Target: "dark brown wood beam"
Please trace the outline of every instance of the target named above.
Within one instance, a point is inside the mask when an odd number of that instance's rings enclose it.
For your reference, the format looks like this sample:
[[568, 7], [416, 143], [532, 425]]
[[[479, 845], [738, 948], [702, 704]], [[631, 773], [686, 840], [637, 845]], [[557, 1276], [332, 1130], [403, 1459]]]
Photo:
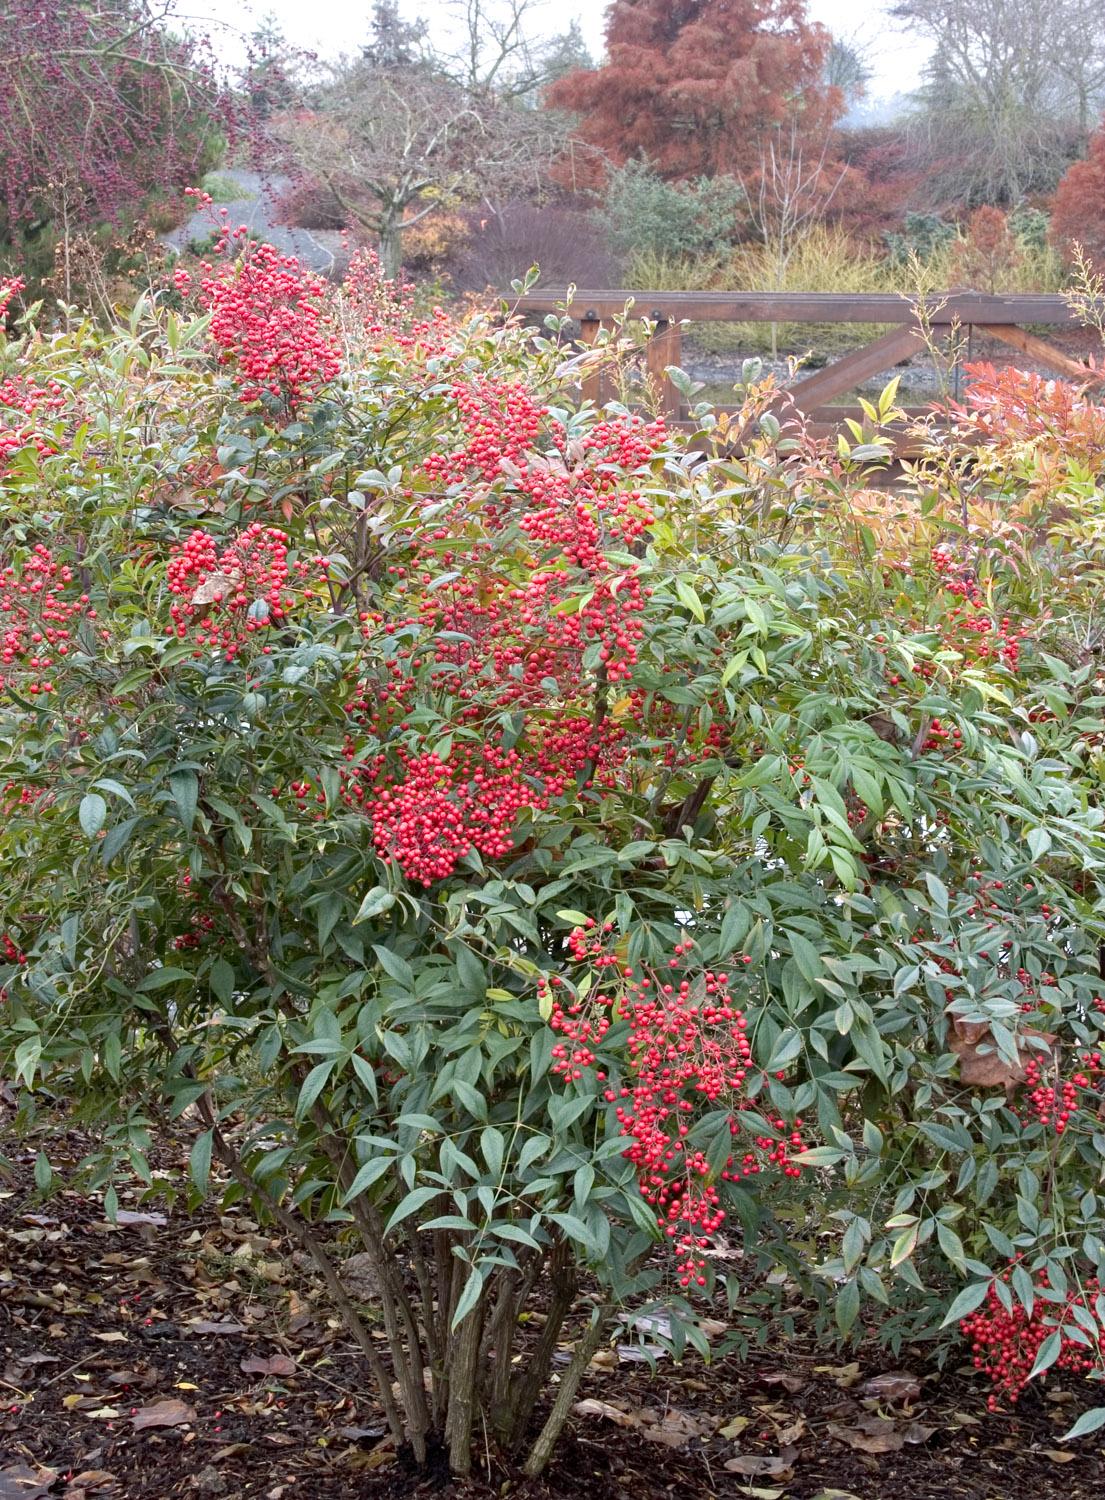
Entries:
[[[910, 324], [915, 321], [914, 301], [904, 295], [892, 293], [869, 294], [642, 291], [628, 288], [576, 292], [566, 310], [576, 320], [603, 321], [620, 317], [631, 302], [633, 315], [672, 322], [687, 321]], [[942, 327], [953, 323], [998, 326], [1029, 324], [1076, 327], [1080, 321], [1061, 295], [1043, 294], [990, 295], [970, 292], [936, 294], [928, 300], [929, 322]], [[544, 315], [564, 308], [568, 290], [559, 288], [527, 294], [512, 304], [525, 316]]]

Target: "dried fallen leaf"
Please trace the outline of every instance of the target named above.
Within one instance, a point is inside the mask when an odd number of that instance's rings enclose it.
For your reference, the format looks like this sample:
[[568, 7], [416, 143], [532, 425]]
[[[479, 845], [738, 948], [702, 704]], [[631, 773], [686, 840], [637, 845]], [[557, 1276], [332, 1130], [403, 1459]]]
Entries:
[[142, 1212], [119, 1209], [114, 1220], [118, 1225], [126, 1227], [134, 1227], [149, 1226], [158, 1227], [166, 1225], [168, 1221], [166, 1215], [158, 1212]]
[[804, 1378], [784, 1371], [772, 1371], [770, 1372], [759, 1372], [758, 1377], [759, 1382], [770, 1387], [781, 1387], [792, 1394], [802, 1390], [807, 1383]]
[[115, 1330], [110, 1332], [100, 1333], [95, 1333], [91, 1336], [97, 1340], [106, 1343], [113, 1343], [128, 1342], [127, 1335], [121, 1331]]
[[194, 590], [191, 603], [201, 605], [221, 602], [226, 596], [237, 588], [241, 578], [240, 574], [231, 575], [216, 572], [211, 574]]
[[911, 1375], [904, 1372], [889, 1372], [870, 1378], [859, 1387], [862, 1395], [884, 1402], [911, 1402], [919, 1398], [921, 1391], [920, 1383]]
[[266, 1376], [289, 1376], [296, 1373], [296, 1362], [288, 1356], [281, 1354], [276, 1354], [268, 1358], [254, 1356], [240, 1361], [240, 1369], [247, 1374], [258, 1374]]
[[806, 1433], [806, 1423], [804, 1417], [799, 1415], [788, 1425], [780, 1429], [776, 1434], [775, 1439], [780, 1445], [787, 1446], [794, 1443]]
[[919, 1444], [928, 1440], [937, 1429], [913, 1422], [902, 1426], [892, 1420], [869, 1416], [860, 1419], [854, 1427], [846, 1427], [837, 1423], [828, 1423], [828, 1432], [855, 1450], [873, 1454], [881, 1454], [899, 1451], [908, 1443]]
[[670, 1408], [661, 1413], [646, 1409], [641, 1412], [641, 1435], [646, 1439], [673, 1448], [680, 1448], [696, 1438], [712, 1434], [714, 1427], [713, 1420], [696, 1418], [691, 1414], [674, 1408]]
[[720, 1429], [718, 1436], [731, 1440], [736, 1438], [751, 1425], [752, 1418], [745, 1416], [737, 1416]]
[[849, 1428], [837, 1423], [828, 1423], [828, 1432], [852, 1449], [872, 1454], [883, 1454], [900, 1450], [905, 1445], [905, 1437], [892, 1420], [870, 1419], [866, 1423]]
[[1065, 1464], [1070, 1462], [1080, 1456], [1076, 1453], [1068, 1450], [1047, 1449], [1042, 1451], [1052, 1462], [1060, 1464]]
[[587, 1398], [576, 1403], [573, 1409], [577, 1415], [603, 1418], [623, 1427], [634, 1428], [640, 1426], [640, 1417], [613, 1405], [594, 1398]]
[[851, 1492], [833, 1488], [818, 1491], [810, 1500], [860, 1500], [860, 1497]]
[[218, 1322], [198, 1319], [189, 1321], [183, 1326], [187, 1331], [195, 1334], [236, 1335], [244, 1333], [246, 1329], [244, 1324], [230, 1320]]
[[792, 1447], [782, 1449], [778, 1455], [741, 1455], [727, 1461], [724, 1466], [726, 1471], [752, 1477], [789, 1477], [797, 1450]]
[[0, 1500], [36, 1500], [45, 1495], [58, 1477], [58, 1470], [39, 1466], [31, 1468], [23, 1464], [16, 1464], [0, 1471]]
[[179, 1399], [168, 1398], [141, 1409], [133, 1416], [132, 1421], [135, 1430], [165, 1426], [180, 1426], [196, 1420], [196, 1410]]

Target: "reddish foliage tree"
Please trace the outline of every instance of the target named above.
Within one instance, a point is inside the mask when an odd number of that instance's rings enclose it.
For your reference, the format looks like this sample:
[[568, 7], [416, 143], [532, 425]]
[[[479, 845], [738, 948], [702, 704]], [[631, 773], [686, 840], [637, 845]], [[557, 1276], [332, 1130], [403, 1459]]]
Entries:
[[620, 162], [645, 156], [669, 177], [755, 172], [765, 137], [774, 126], [797, 117], [804, 133], [822, 137], [842, 109], [841, 92], [822, 83], [831, 38], [823, 27], [807, 22], [805, 0], [614, 0], [607, 19], [607, 64], [595, 70], [573, 70], [549, 89], [550, 104], [580, 114], [579, 136]]
[[116, 218], [151, 192], [186, 183], [209, 164], [216, 115], [225, 115], [224, 99], [201, 46], [167, 28], [165, 10], [141, 0], [105, 0], [94, 6], [71, 0], [42, 5], [39, 0], [5, 0], [5, 39], [0, 60], [0, 219], [6, 220], [6, 238], [17, 238], [26, 226], [57, 218], [69, 229]]
[[1020, 262], [1021, 256], [1016, 240], [1009, 227], [1007, 214], [992, 204], [975, 209], [968, 220], [964, 236], [954, 247], [953, 255], [954, 275], [958, 282], [974, 289], [994, 293], [1001, 290]]
[[1086, 157], [1069, 168], [1058, 186], [1052, 202], [1051, 236], [1057, 247], [1067, 253], [1075, 243], [1079, 243], [1099, 267], [1105, 267], [1105, 120], [1090, 139]]

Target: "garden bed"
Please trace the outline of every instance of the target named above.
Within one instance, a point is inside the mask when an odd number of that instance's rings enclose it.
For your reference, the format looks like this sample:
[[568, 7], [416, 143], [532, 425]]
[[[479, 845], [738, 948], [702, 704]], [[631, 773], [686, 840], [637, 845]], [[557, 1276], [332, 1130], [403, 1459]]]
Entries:
[[[112, 1227], [96, 1200], [70, 1191], [40, 1204], [33, 1183], [34, 1150], [8, 1148], [17, 1176], [0, 1180], [0, 1496], [157, 1500], [170, 1496], [339, 1500], [347, 1496], [588, 1496], [593, 1500], [679, 1495], [749, 1495], [764, 1500], [879, 1500], [908, 1493], [911, 1500], [998, 1500], [1025, 1495], [1098, 1496], [1105, 1485], [1105, 1450], [1093, 1437], [1065, 1447], [1058, 1440], [1086, 1401], [1086, 1389], [1053, 1382], [1024, 1396], [1015, 1413], [989, 1413], [984, 1384], [968, 1370], [938, 1371], [918, 1348], [894, 1357], [871, 1341], [833, 1353], [817, 1347], [800, 1302], [786, 1308], [766, 1347], [706, 1365], [694, 1354], [679, 1367], [661, 1358], [654, 1374], [623, 1347], [600, 1350], [581, 1392], [582, 1406], [544, 1481], [527, 1481], [481, 1459], [474, 1481], [452, 1487], [440, 1472], [417, 1477], [395, 1451], [352, 1347], [297, 1249], [241, 1212], [162, 1210], [130, 1200]], [[52, 1160], [76, 1159], [88, 1145], [75, 1133], [48, 1142]], [[187, 1143], [168, 1140], [155, 1155], [166, 1171], [187, 1158]]]

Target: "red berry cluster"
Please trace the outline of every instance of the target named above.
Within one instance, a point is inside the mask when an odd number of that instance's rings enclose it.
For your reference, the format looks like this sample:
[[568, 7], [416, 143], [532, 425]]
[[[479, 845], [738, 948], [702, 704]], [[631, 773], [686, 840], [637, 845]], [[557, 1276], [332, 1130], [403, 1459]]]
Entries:
[[[27, 956], [13, 940], [8, 933], [2, 933], [0, 937], [0, 963], [15, 965], [27, 965]], [[6, 988], [0, 988], [0, 1003], [8, 1000], [8, 994]]]
[[922, 743], [922, 749], [927, 752], [940, 751], [944, 752], [961, 750], [963, 745], [962, 732], [956, 723], [944, 723], [939, 717], [933, 717], [929, 725], [928, 731]]
[[[606, 419], [562, 453], [542, 454], [535, 448], [546, 413], [519, 382], [478, 380], [451, 391], [466, 442], [451, 453], [430, 456], [425, 465], [430, 480], [458, 487], [460, 511], [451, 527], [433, 526], [413, 545], [407, 559], [387, 567], [394, 610], [362, 612], [364, 638], [382, 647], [378, 682], [361, 682], [348, 706], [351, 722], [343, 795], [373, 820], [376, 846], [411, 878], [425, 884], [447, 877], [470, 849], [501, 857], [512, 850], [511, 826], [523, 808], [543, 809], [580, 786], [612, 785], [625, 755], [621, 714], [595, 712], [596, 678], [608, 689], [629, 680], [638, 659], [647, 594], [633, 566], [612, 567], [606, 555], [613, 540], [629, 547], [655, 519], [638, 488], [624, 488], [626, 468], [650, 463], [666, 435], [662, 425], [626, 416]], [[394, 745], [404, 730], [419, 668], [429, 661], [436, 670], [431, 689], [452, 724], [483, 737], [480, 754], [459, 746], [442, 758], [402, 749], [359, 758], [357, 731]], [[492, 531], [500, 548], [459, 549], [455, 542], [471, 507], [473, 522]], [[502, 722], [506, 712], [525, 724], [504, 749]], [[631, 689], [625, 701], [643, 711], [644, 695]], [[387, 640], [397, 636], [411, 640], [399, 653]], [[301, 802], [318, 792], [301, 784]]]
[[970, 609], [958, 605], [948, 612], [949, 627], [943, 634], [943, 645], [959, 652], [970, 660], [982, 663], [995, 662], [1016, 673], [1019, 665], [1021, 641], [1029, 634], [1026, 628], [1016, 629], [1007, 615], [996, 620], [986, 613], [978, 613], [986, 602], [975, 572], [967, 564], [956, 562], [947, 546], [938, 546], [931, 551], [932, 565], [946, 591], [963, 599]]
[[[1100, 1289], [1096, 1279], [1089, 1279], [1082, 1290], [1069, 1292], [1064, 1303], [1037, 1298], [1031, 1314], [1014, 1298], [1012, 1308], [1006, 1308], [992, 1284], [982, 1307], [960, 1322], [961, 1335], [971, 1344], [974, 1368], [987, 1374], [996, 1388], [987, 1400], [991, 1410], [998, 1410], [1003, 1396], [1015, 1404], [1024, 1390], [1042, 1345], [1056, 1330], [1060, 1332], [1061, 1350], [1055, 1367], [1076, 1374], [1085, 1374], [1096, 1367], [1095, 1350], [1086, 1342], [1087, 1332], [1075, 1318], [1074, 1307], [1080, 1308], [1082, 1318], [1100, 1327], [1099, 1337], [1105, 1340], [1105, 1327], [1094, 1304]], [[1037, 1275], [1033, 1284], [1037, 1293], [1050, 1291], [1050, 1281], [1045, 1271]], [[1012, 1272], [1006, 1271], [1000, 1279], [1008, 1285]]]
[[[639, 1189], [676, 1251], [680, 1285], [706, 1285], [705, 1254], [725, 1215], [716, 1181], [739, 1181], [774, 1165], [790, 1177], [801, 1175], [791, 1156], [805, 1148], [798, 1121], [790, 1128], [782, 1118], [769, 1120], [769, 1133], [756, 1134], [729, 1155], [717, 1173], [705, 1152], [688, 1141], [696, 1110], [720, 1105], [729, 1110], [729, 1131], [735, 1142], [743, 1131], [737, 1117], [753, 1062], [745, 1015], [732, 1003], [730, 974], [694, 966], [694, 940], [675, 944], [666, 972], [638, 974], [618, 956], [611, 922], [600, 927], [591, 919], [586, 927], [574, 929], [567, 942], [570, 960], [586, 964], [596, 980], [582, 1001], [558, 974], [540, 980], [538, 990], [551, 1006], [550, 1026], [564, 1039], [553, 1048], [552, 1071], [573, 1082], [600, 1060], [600, 1049], [614, 1018], [628, 1022], [625, 1081], [607, 1086], [603, 1096], [614, 1106], [621, 1133], [628, 1141], [624, 1154], [637, 1168]], [[600, 1082], [608, 1079], [606, 1067], [594, 1071]]]
[[56, 451], [54, 444], [35, 427], [36, 419], [62, 411], [67, 401], [59, 382], [51, 381], [43, 386], [24, 376], [12, 376], [0, 382], [0, 429], [0, 473], [4, 472], [12, 455], [27, 446], [34, 446], [40, 454], [46, 455]]
[[378, 783], [371, 808], [374, 844], [386, 863], [395, 860], [409, 879], [428, 886], [451, 875], [459, 861], [474, 849], [492, 859], [505, 857], [513, 848], [512, 829], [520, 809], [533, 803], [533, 793], [524, 783], [521, 757], [515, 750], [504, 751], [489, 743], [476, 750], [466, 746], [456, 749], [447, 762], [432, 752], [415, 755], [400, 750], [403, 778], [393, 781], [384, 775]]
[[[173, 939], [173, 947], [178, 951], [190, 951], [199, 948], [205, 939], [215, 930], [215, 919], [210, 911], [198, 909], [191, 912], [188, 919], [188, 928]], [[192, 878], [189, 872], [181, 877], [179, 884], [182, 893], [196, 902], [199, 894], [192, 889]]]
[[1081, 1105], [1080, 1095], [1094, 1088], [1094, 1081], [1101, 1073], [1101, 1052], [1086, 1052], [1081, 1055], [1085, 1071], [1080, 1071], [1065, 1079], [1057, 1077], [1050, 1083], [1045, 1080], [1043, 1064], [1034, 1057], [1024, 1062], [1025, 1086], [1029, 1105], [1037, 1121], [1045, 1127], [1053, 1128], [1056, 1135], [1064, 1134], [1071, 1119]]
[[166, 568], [169, 591], [178, 598], [169, 608], [175, 632], [182, 640], [192, 631], [198, 647], [223, 651], [227, 661], [233, 661], [250, 636], [282, 623], [298, 602], [312, 599], [315, 593], [303, 582], [327, 566], [327, 559], [289, 561], [289, 536], [279, 529], [252, 522], [233, 542], [222, 546], [204, 530], [193, 532], [183, 543], [173, 548]]
[[222, 352], [221, 359], [234, 365], [243, 379], [239, 399], [247, 404], [269, 394], [283, 400], [289, 412], [295, 412], [341, 372], [340, 351], [325, 316], [326, 284], [308, 274], [294, 256], [282, 254], [268, 244], [249, 241], [246, 226], [224, 231], [214, 250], [229, 257], [217, 263], [204, 262], [200, 288], [200, 303], [211, 312], [210, 336]]
[[387, 278], [375, 251], [363, 247], [353, 253], [343, 280], [338, 305], [338, 315], [343, 329], [376, 349], [395, 348], [417, 356], [436, 356], [444, 352], [454, 335], [454, 325], [445, 309], [434, 307], [428, 317], [417, 317], [414, 306], [415, 287], [402, 278]]
[[[80, 591], [74, 570], [43, 544], [37, 544], [19, 568], [11, 563], [0, 570], [0, 692], [8, 685], [36, 697], [54, 692], [51, 674], [59, 659], [69, 654], [73, 640], [73, 625], [79, 618], [96, 619], [96, 611], [89, 607], [89, 595]], [[19, 669], [13, 678], [12, 667]]]

